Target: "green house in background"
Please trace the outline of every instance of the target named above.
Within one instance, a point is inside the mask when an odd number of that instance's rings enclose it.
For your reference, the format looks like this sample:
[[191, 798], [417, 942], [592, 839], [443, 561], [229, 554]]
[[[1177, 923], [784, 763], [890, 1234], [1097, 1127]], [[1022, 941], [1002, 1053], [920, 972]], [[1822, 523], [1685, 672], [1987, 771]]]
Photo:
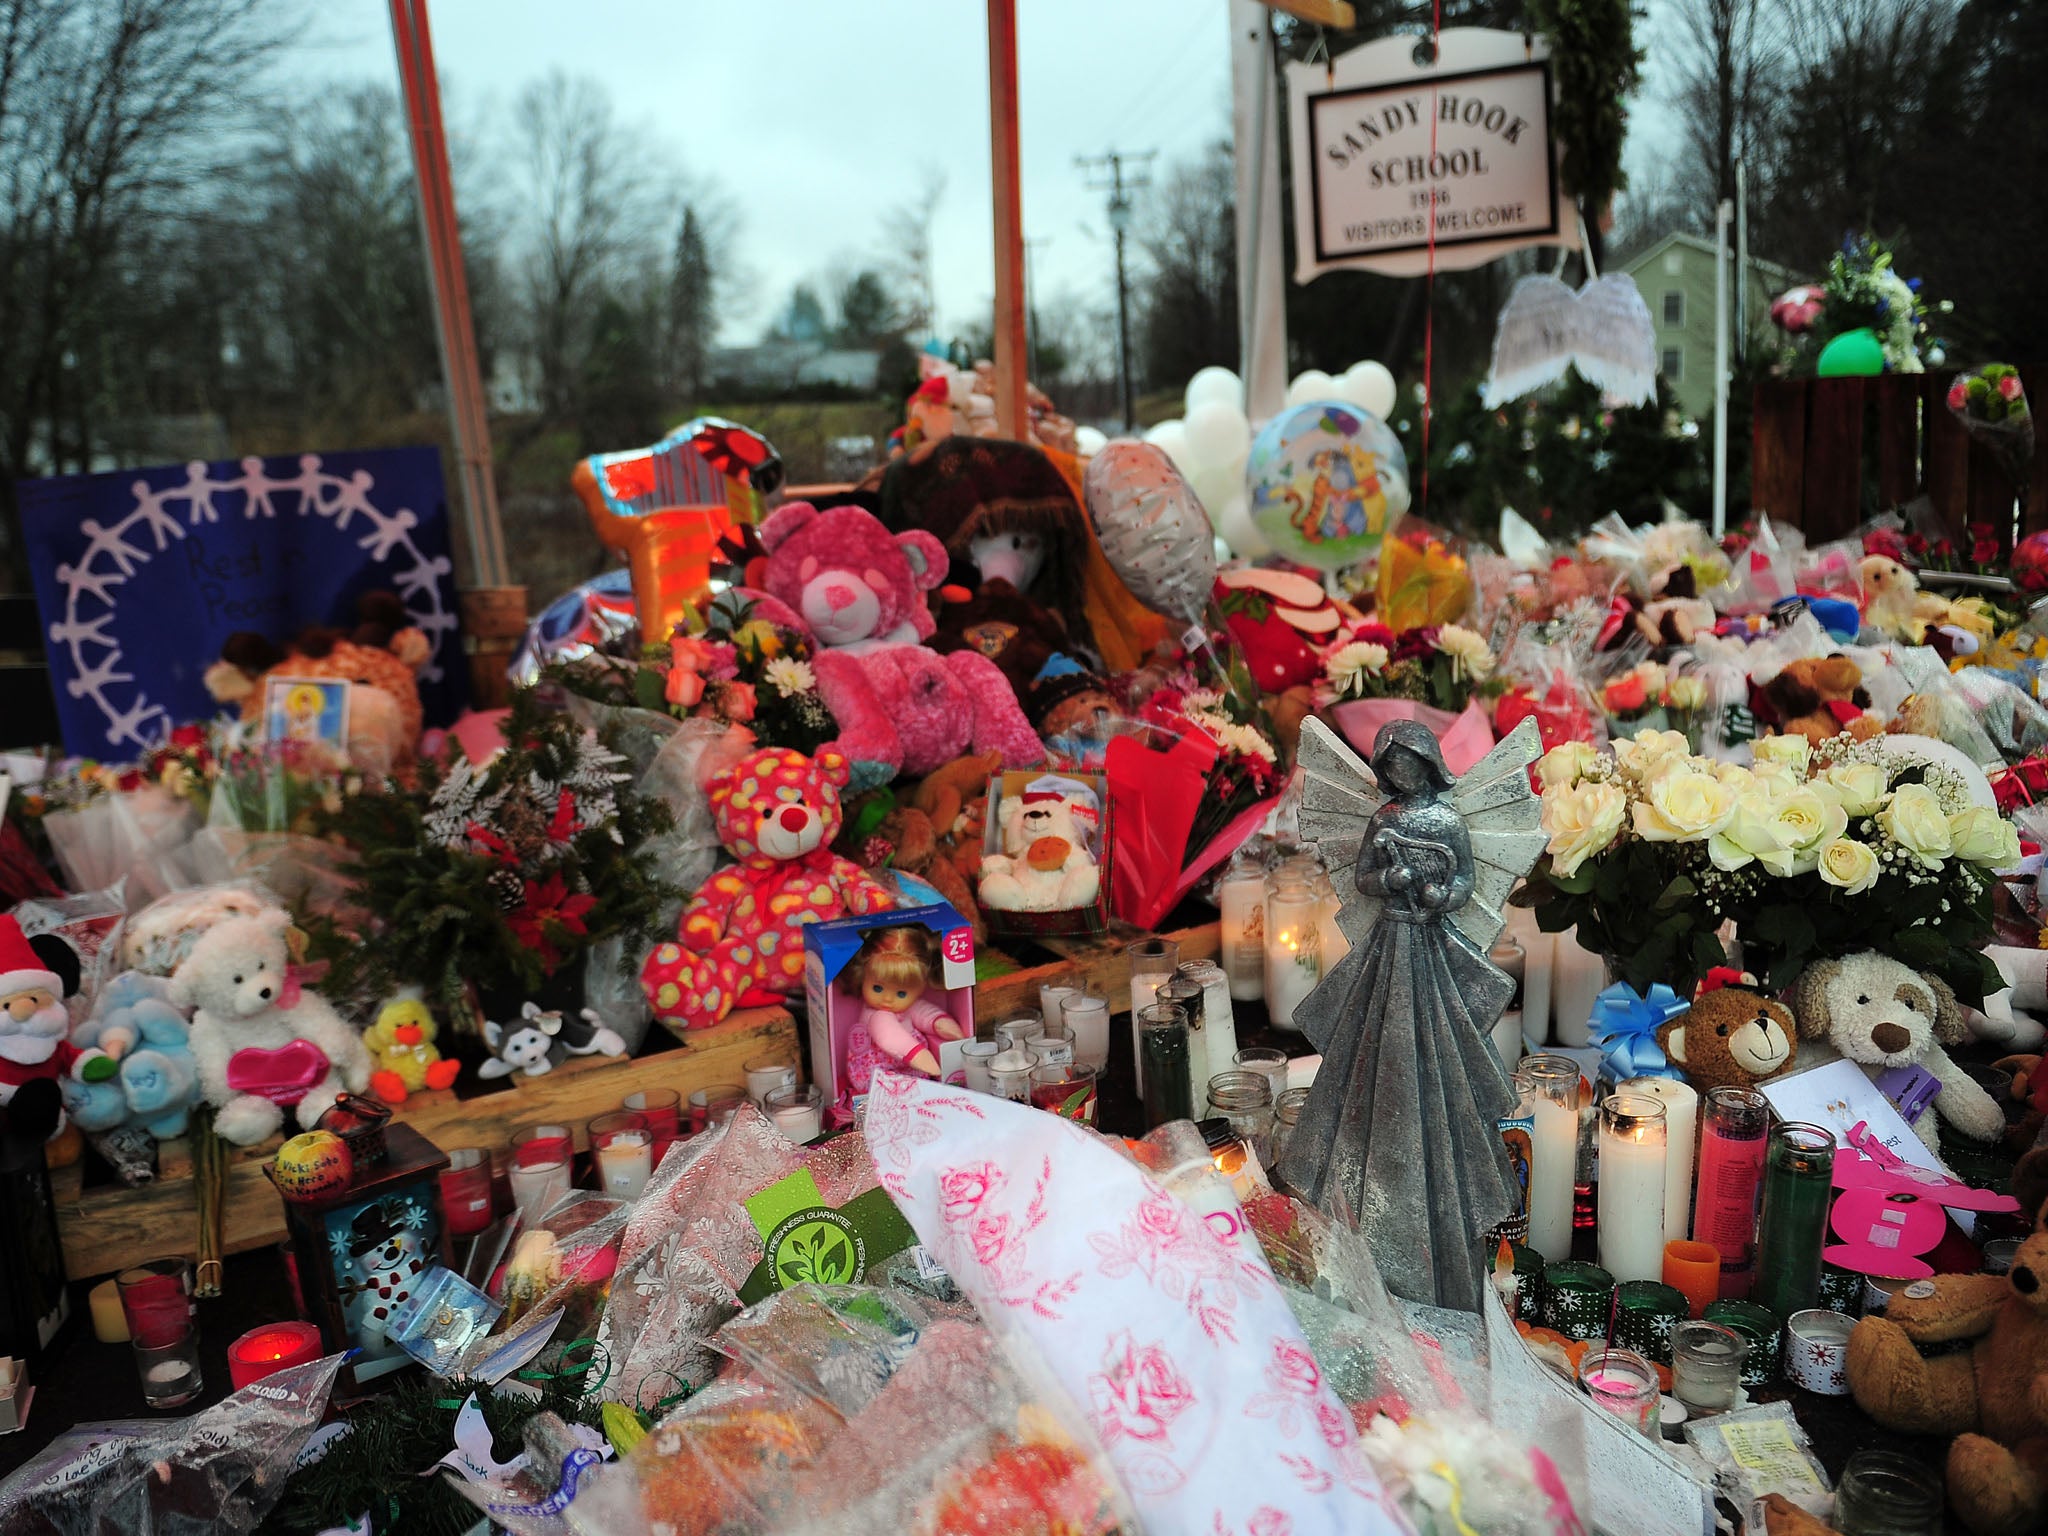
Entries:
[[[1705, 420], [1711, 413], [1714, 395], [1713, 373], [1716, 254], [1712, 241], [1687, 233], [1673, 231], [1619, 267], [1633, 277], [1651, 313], [1657, 340], [1660, 370], [1687, 416]], [[1794, 274], [1777, 264], [1751, 256], [1748, 296], [1749, 335], [1760, 335], [1769, 325], [1769, 307], [1775, 297], [1799, 281]], [[1731, 308], [1735, 301], [1736, 275], [1730, 265]]]

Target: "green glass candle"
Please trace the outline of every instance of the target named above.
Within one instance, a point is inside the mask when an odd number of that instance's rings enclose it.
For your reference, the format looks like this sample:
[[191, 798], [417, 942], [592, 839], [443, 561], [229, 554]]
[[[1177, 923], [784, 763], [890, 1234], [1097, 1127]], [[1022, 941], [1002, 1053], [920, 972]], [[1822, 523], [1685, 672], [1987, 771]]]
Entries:
[[1612, 1307], [1614, 1283], [1609, 1271], [1589, 1262], [1568, 1260], [1547, 1265], [1544, 1275], [1543, 1325], [1573, 1340], [1605, 1339]]
[[1149, 1131], [1171, 1120], [1192, 1119], [1190, 1064], [1190, 1039], [1186, 1013], [1178, 1005], [1156, 1002], [1139, 1010], [1139, 1051], [1146, 1127]]
[[1671, 1365], [1671, 1332], [1676, 1323], [1689, 1317], [1690, 1305], [1684, 1294], [1672, 1286], [1657, 1281], [1639, 1280], [1622, 1283], [1617, 1289], [1613, 1342], [1663, 1365]]
[[1833, 1196], [1833, 1167], [1836, 1144], [1833, 1134], [1823, 1127], [1802, 1123], [1783, 1123], [1773, 1131], [1767, 1150], [1753, 1299], [1781, 1318], [1819, 1305], [1823, 1248]]
[[1783, 1318], [1752, 1301], [1721, 1300], [1704, 1308], [1703, 1319], [1730, 1329], [1743, 1337], [1749, 1345], [1740, 1380], [1744, 1387], [1762, 1387], [1776, 1380], [1780, 1364]]

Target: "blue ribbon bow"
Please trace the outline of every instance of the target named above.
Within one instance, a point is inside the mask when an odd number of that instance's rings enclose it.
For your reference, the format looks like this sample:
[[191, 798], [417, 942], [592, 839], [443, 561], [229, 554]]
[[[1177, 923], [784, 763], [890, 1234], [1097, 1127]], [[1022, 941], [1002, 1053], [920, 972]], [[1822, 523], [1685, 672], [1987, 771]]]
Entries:
[[1637, 1077], [1682, 1078], [1682, 1073], [1671, 1064], [1654, 1037], [1663, 1024], [1690, 1008], [1666, 984], [1653, 984], [1645, 998], [1624, 982], [1617, 982], [1600, 993], [1596, 999], [1590, 1021], [1592, 1041], [1602, 1050], [1601, 1076], [1617, 1082]]

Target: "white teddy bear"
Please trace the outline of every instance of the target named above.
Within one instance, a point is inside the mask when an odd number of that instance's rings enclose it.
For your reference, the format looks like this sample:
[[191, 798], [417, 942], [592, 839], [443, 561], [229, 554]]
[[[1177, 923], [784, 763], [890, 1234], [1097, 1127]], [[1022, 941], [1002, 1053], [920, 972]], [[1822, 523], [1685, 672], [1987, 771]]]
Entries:
[[245, 1146], [262, 1142], [280, 1129], [286, 1107], [294, 1109], [299, 1126], [310, 1129], [344, 1089], [359, 1094], [367, 1089], [373, 1065], [359, 1035], [317, 994], [302, 991], [292, 974], [284, 935], [291, 918], [283, 911], [269, 910], [220, 922], [204, 933], [171, 978], [171, 1001], [194, 1010], [189, 1038], [204, 1097], [216, 1107], [215, 1131], [228, 1141]]
[[1004, 853], [987, 856], [981, 865], [978, 898], [983, 906], [1007, 911], [1067, 911], [1092, 905], [1100, 890], [1100, 870], [1088, 850], [1088, 837], [1096, 822], [1094, 809], [1078, 798], [1050, 790], [1032, 790], [1003, 798], [999, 817]]
[[1913, 1122], [1915, 1132], [1929, 1149], [1939, 1154], [1938, 1116], [1974, 1142], [1994, 1141], [2005, 1131], [2004, 1113], [1986, 1091], [1951, 1060], [1943, 1046], [1962, 1043], [1966, 1038], [1961, 1006], [1946, 983], [1872, 950], [1835, 960], [1818, 961], [1807, 967], [1792, 991], [1791, 1002], [1802, 1039], [1815, 1044], [1815, 1050], [1801, 1049], [1798, 1065], [1803, 1070], [1837, 1057], [1855, 1061], [1874, 1082], [1888, 1070], [1919, 1067], [1940, 1084], [1930, 1109]]

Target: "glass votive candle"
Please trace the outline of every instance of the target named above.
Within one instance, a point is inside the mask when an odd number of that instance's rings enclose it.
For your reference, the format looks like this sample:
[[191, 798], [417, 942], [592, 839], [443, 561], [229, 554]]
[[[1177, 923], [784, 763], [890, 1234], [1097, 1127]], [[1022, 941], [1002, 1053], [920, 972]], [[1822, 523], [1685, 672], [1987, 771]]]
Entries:
[[1286, 1089], [1275, 1099], [1273, 1114], [1274, 1127], [1271, 1138], [1270, 1159], [1272, 1166], [1277, 1169], [1285, 1159], [1288, 1147], [1311, 1091], [1308, 1087]]
[[571, 1185], [571, 1167], [566, 1153], [554, 1161], [520, 1161], [517, 1157], [509, 1171], [509, 1179], [514, 1205], [525, 1228], [531, 1229], [537, 1226], [553, 1206], [569, 1192]]
[[511, 1139], [514, 1167], [554, 1163], [568, 1164], [574, 1155], [573, 1136], [570, 1126], [542, 1123], [523, 1127], [515, 1131]]
[[1003, 1049], [988, 1061], [989, 1091], [995, 1096], [1019, 1102], [1029, 1102], [1032, 1071], [1038, 1066], [1028, 1050], [1021, 1047]]
[[439, 1176], [445, 1222], [449, 1236], [455, 1238], [471, 1237], [488, 1228], [493, 1218], [491, 1161], [487, 1150], [471, 1147], [458, 1147], [447, 1151], [448, 1166]]
[[965, 1086], [971, 1091], [987, 1094], [994, 1092], [989, 1073], [989, 1065], [1003, 1050], [1002, 1044], [992, 1039], [976, 1039], [963, 1042], [961, 1046], [962, 1066]]
[[721, 1126], [730, 1120], [741, 1103], [747, 1100], [747, 1090], [743, 1084], [719, 1084], [694, 1090], [688, 1098], [690, 1128], [693, 1134]]
[[1037, 1035], [1026, 1042], [1025, 1047], [1041, 1065], [1064, 1065], [1075, 1060], [1076, 1054], [1072, 1034], [1062, 1026], [1048, 1026]]
[[1032, 1071], [1030, 1098], [1035, 1107], [1086, 1125], [1095, 1124], [1097, 1097], [1097, 1075], [1093, 1067], [1079, 1062], [1040, 1065]]
[[318, 1328], [311, 1323], [295, 1320], [258, 1325], [232, 1342], [228, 1350], [229, 1373], [233, 1389], [238, 1390], [277, 1372], [313, 1361], [321, 1357], [322, 1349]]
[[1021, 1048], [1043, 1029], [1043, 1021], [1039, 1014], [1030, 1010], [1021, 1010], [999, 1017], [990, 1027], [990, 1037], [998, 1043], [1004, 1051]]
[[815, 1084], [794, 1084], [773, 1090], [767, 1097], [765, 1112], [785, 1138], [799, 1145], [815, 1140], [822, 1132], [823, 1098], [821, 1090]]
[[622, 1109], [642, 1115], [650, 1134], [658, 1141], [675, 1138], [681, 1134], [682, 1101], [679, 1093], [671, 1089], [654, 1088], [634, 1091], [623, 1096]]
[[1665, 1243], [1662, 1274], [1663, 1282], [1686, 1295], [1691, 1318], [1699, 1318], [1707, 1305], [1718, 1299], [1722, 1259], [1720, 1250], [1710, 1243], [1686, 1239]]
[[1926, 1466], [1894, 1451], [1859, 1450], [1848, 1459], [1838, 1480], [1833, 1518], [1834, 1529], [1843, 1536], [1937, 1536], [1943, 1528], [1943, 1492], [1941, 1480]]
[[1241, 1070], [1259, 1072], [1270, 1080], [1273, 1099], [1276, 1104], [1279, 1097], [1287, 1088], [1288, 1056], [1284, 1051], [1269, 1047], [1253, 1047], [1240, 1050], [1235, 1053], [1233, 1065]]
[[193, 1329], [193, 1282], [191, 1261], [181, 1258], [167, 1258], [147, 1262], [119, 1272], [115, 1279], [130, 1339], [138, 1346], [156, 1348], [184, 1339]]
[[1045, 1025], [1064, 1025], [1064, 1006], [1070, 998], [1085, 994], [1087, 986], [1085, 979], [1077, 969], [1059, 973], [1039, 985], [1040, 1012]]
[[1696, 1414], [1724, 1411], [1734, 1406], [1749, 1349], [1747, 1340], [1730, 1327], [1706, 1321], [1685, 1321], [1672, 1330], [1674, 1395]]
[[1749, 1345], [1741, 1377], [1744, 1387], [1760, 1387], [1770, 1385], [1779, 1375], [1783, 1318], [1754, 1301], [1720, 1300], [1705, 1309], [1702, 1320], [1721, 1324], [1740, 1334]]
[[145, 1402], [150, 1408], [167, 1409], [182, 1406], [197, 1396], [203, 1387], [196, 1332], [182, 1339], [155, 1348], [135, 1343], [134, 1353]]
[[1093, 1066], [1098, 1074], [1106, 1070], [1109, 1052], [1110, 1012], [1107, 998], [1093, 990], [1081, 990], [1065, 999], [1061, 1019], [1072, 1036], [1076, 1061]]
[[1140, 1020], [1143, 1010], [1156, 1002], [1158, 989], [1174, 975], [1179, 963], [1178, 941], [1156, 937], [1143, 938], [1128, 946], [1126, 952], [1130, 964], [1129, 1003], [1132, 1026], [1132, 1048], [1137, 1088], [1142, 1096], [1144, 1082], [1144, 1065], [1139, 1047]]
[[589, 1141], [602, 1190], [611, 1196], [634, 1201], [643, 1193], [652, 1171], [652, 1135], [643, 1116], [636, 1112], [620, 1111], [594, 1118], [588, 1125]]
[[1653, 1441], [1660, 1437], [1658, 1414], [1660, 1392], [1656, 1370], [1649, 1360], [1632, 1350], [1610, 1347], [1588, 1350], [1580, 1362], [1580, 1382], [1595, 1405]]
[[1206, 1095], [1210, 1114], [1227, 1120], [1234, 1133], [1265, 1160], [1269, 1157], [1274, 1119], [1272, 1081], [1265, 1074], [1241, 1069], [1219, 1073], [1208, 1080]]
[[778, 1088], [795, 1084], [801, 1079], [797, 1063], [778, 1056], [758, 1058], [745, 1062], [746, 1096], [758, 1107], [764, 1106], [768, 1094]]

